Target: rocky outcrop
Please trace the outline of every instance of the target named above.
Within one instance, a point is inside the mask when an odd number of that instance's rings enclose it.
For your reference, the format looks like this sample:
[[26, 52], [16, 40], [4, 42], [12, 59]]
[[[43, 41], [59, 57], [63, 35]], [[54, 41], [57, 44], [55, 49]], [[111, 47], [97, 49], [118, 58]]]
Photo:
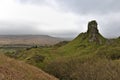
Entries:
[[88, 24], [88, 29], [87, 33], [92, 34], [99, 34], [99, 31], [97, 25], [98, 25], [96, 21], [94, 19], [92, 22], [91, 20]]
[[94, 42], [102, 44], [102, 42], [101, 38], [103, 38], [99, 32], [97, 25], [98, 25], [96, 21], [94, 19], [92, 22], [91, 20], [88, 24], [88, 29], [87, 33], [89, 36], [88, 35], [89, 39], [89, 42]]

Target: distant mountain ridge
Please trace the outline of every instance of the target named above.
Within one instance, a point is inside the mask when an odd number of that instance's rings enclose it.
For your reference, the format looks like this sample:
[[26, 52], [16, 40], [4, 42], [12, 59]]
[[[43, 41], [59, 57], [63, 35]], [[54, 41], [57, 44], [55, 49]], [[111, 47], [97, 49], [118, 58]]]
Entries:
[[53, 37], [46, 35], [0, 35], [0, 45], [42, 45], [40, 46], [49, 45], [53, 45], [61, 41], [63, 41], [67, 39], [57, 38], [58, 37]]

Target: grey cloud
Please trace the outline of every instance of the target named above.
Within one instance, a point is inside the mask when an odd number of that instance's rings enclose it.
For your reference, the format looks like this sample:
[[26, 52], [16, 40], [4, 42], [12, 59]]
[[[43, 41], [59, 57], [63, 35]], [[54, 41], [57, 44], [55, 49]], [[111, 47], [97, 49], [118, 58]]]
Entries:
[[59, 4], [61, 8], [67, 11], [70, 11], [78, 13], [87, 14], [97, 14], [95, 13], [99, 14], [97, 13], [101, 14], [104, 14], [112, 12], [119, 12], [120, 6], [120, 0], [56, 0], [58, 4]]
[[15, 23], [9, 22], [0, 22], [0, 35], [4, 35], [7, 34], [5, 35], [11, 34], [9, 35], [15, 34], [13, 35], [18, 34], [37, 34], [38, 32], [37, 33], [33, 25], [29, 23], [30, 24], [22, 23], [17, 23], [13, 22]]
[[[103, 20], [99, 23], [97, 24], [100, 24], [100, 32], [106, 37], [116, 37], [120, 36], [120, 21], [119, 23], [120, 19], [120, 9], [119, 11], [120, 7], [120, 0], [53, 0], [56, 1], [57, 5], [59, 5], [59, 8], [65, 11], [69, 11], [72, 12], [77, 13], [78, 18], [80, 14], [80, 16], [85, 16], [85, 21], [86, 19], [87, 21], [86, 17], [87, 18], [86, 16], [91, 15], [88, 17], [95, 17], [95, 19], [102, 19]], [[38, 25], [35, 23], [35, 24], [30, 22], [26, 23], [21, 23], [5, 22], [0, 22], [0, 34], [41, 34], [57, 36], [62, 37], [74, 37], [78, 35], [81, 31], [77, 32], [79, 31], [59, 31], [59, 30], [56, 32], [52, 31], [54, 32], [45, 32], [38, 30], [34, 27], [34, 26]], [[47, 4], [48, 6], [48, 4], [47, 0], [17, 0], [21, 3], [26, 3], [42, 5]], [[116, 12], [117, 14], [118, 12], [117, 17], [113, 18], [116, 14]], [[40, 25], [44, 25], [43, 24], [44, 23], [39, 23]], [[107, 15], [109, 14], [113, 14], [114, 12], [114, 15]], [[83, 25], [82, 21], [81, 23], [78, 24]], [[107, 17], [111, 17], [111, 19], [109, 18]], [[106, 21], [107, 19], [107, 23], [106, 25]], [[45, 25], [47, 25], [48, 24], [44, 24]], [[80, 28], [82, 28], [81, 25]], [[82, 20], [81, 18], [80, 21]], [[88, 26], [83, 26], [86, 27]], [[97, 18], [96, 17], [97, 14]], [[85, 23], [84, 25], [86, 25]]]
[[54, 32], [48, 33], [51, 35], [57, 37], [70, 38], [75, 38], [79, 33], [75, 31], [66, 31], [68, 32], [64, 31], [60, 31], [62, 32], [56, 31], [58, 32]]
[[30, 3], [35, 4], [33, 3], [37, 4], [41, 4], [46, 3], [46, 0], [18, 0], [19, 2], [24, 3]]
[[[94, 19], [99, 20], [100, 20], [100, 23], [97, 23], [101, 25], [99, 27], [101, 34], [102, 32], [102, 35], [108, 38], [116, 37], [120, 36], [120, 21], [119, 23], [120, 19], [120, 9], [119, 11], [120, 7], [120, 0], [103, 0], [105, 1], [101, 0], [56, 0], [59, 5], [60, 9], [62, 9], [62, 10], [75, 13], [81, 16], [90, 16], [87, 18], [92, 19], [89, 17], [94, 17]], [[82, 24], [81, 22], [80, 24]]]
[[103, 35], [108, 38], [119, 37], [120, 35], [120, 25], [119, 21], [111, 21], [113, 22], [110, 21], [109, 23], [105, 24], [102, 26], [101, 26], [100, 30]]
[[18, 0], [21, 2], [25, 2], [36, 3], [42, 3], [47, 1], [45, 0]]
[[35, 23], [37, 24], [33, 23], [27, 22], [25, 23], [26, 22], [22, 23], [17, 22], [19, 23], [15, 22], [17, 23], [13, 22], [0, 22], [0, 35], [49, 35], [55, 37], [61, 37], [68, 38], [72, 38], [78, 34], [74, 31], [66, 31], [68, 32], [64, 31], [58, 31], [60, 30], [56, 31], [54, 31], [50, 32], [52, 31], [46, 31], [48, 32], [40, 30], [36, 29], [36, 27], [35, 26], [39, 24]]
[[[55, 2], [56, 2], [57, 5], [59, 5], [59, 8], [65, 11], [70, 11], [78, 13], [87, 14], [97, 14], [95, 13], [100, 14], [104, 14], [109, 13], [113, 12], [111, 13], [115, 12], [119, 12], [120, 6], [120, 0], [103, 0], [105, 1], [101, 0], [51, 0]], [[51, 3], [49, 2], [48, 4], [48, 0], [18, 0], [19, 2], [24, 3], [28, 3], [41, 5], [45, 5], [45, 4], [49, 5]]]

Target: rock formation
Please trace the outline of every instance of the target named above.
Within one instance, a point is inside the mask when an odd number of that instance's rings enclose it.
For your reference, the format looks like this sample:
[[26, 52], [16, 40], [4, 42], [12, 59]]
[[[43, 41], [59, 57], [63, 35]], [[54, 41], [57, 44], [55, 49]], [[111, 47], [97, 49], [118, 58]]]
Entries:
[[97, 25], [98, 25], [96, 21], [94, 19], [92, 22], [91, 20], [88, 24], [88, 29], [87, 33], [89, 36], [89, 42], [96, 42], [101, 44], [102, 42], [100, 38], [102, 37], [103, 38], [99, 32]]
[[88, 29], [87, 33], [92, 34], [98, 34], [99, 33], [97, 25], [98, 25], [96, 21], [94, 19], [92, 22], [91, 20], [88, 24]]

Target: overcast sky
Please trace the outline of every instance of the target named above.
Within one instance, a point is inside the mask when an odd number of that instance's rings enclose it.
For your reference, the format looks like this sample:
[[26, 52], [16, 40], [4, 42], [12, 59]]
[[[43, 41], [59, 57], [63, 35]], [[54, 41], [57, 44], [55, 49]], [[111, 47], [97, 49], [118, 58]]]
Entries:
[[120, 36], [120, 0], [76, 0], [0, 0], [0, 35], [5, 35], [9, 34], [13, 35], [18, 34], [30, 34], [35, 35], [33, 34], [49, 35], [59, 37], [76, 37], [79, 33], [84, 32], [87, 30], [87, 23], [92, 20], [96, 20], [97, 21], [99, 25], [98, 26], [101, 34], [107, 38], [116, 37]]

